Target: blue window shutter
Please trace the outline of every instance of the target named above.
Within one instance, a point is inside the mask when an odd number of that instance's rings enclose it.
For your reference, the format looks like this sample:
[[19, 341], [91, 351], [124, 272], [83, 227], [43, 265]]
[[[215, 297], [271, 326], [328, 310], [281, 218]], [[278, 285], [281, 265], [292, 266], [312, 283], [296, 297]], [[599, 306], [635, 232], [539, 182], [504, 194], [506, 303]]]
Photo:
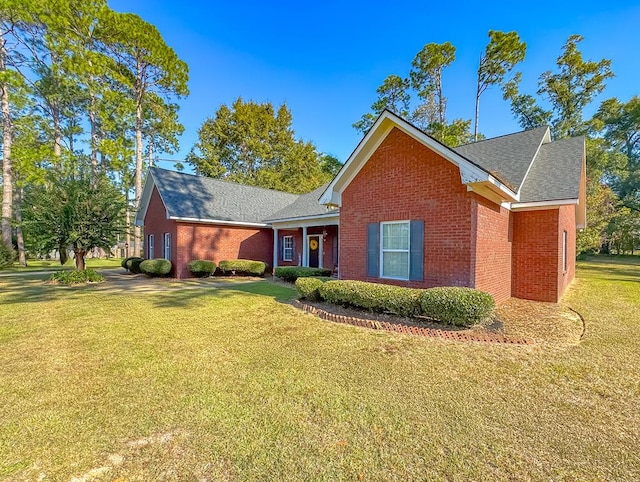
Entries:
[[424, 240], [424, 221], [420, 220], [415, 220], [410, 222], [410, 280], [415, 281], [423, 281], [423, 276], [424, 254], [423, 252]]
[[378, 223], [370, 223], [367, 227], [367, 276], [372, 277], [379, 277], [379, 258], [380, 254], [379, 247], [379, 231], [380, 227]]

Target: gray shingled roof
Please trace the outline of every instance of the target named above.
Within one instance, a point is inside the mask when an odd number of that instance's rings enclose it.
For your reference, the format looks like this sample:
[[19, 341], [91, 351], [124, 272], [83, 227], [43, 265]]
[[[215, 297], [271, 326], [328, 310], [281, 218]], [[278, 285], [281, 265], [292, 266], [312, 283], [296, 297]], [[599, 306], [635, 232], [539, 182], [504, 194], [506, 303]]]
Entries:
[[459, 146], [453, 149], [457, 153], [476, 163], [511, 188], [514, 192], [518, 191], [547, 131], [547, 127], [540, 127], [517, 133], [480, 141], [470, 144]]
[[530, 202], [572, 199], [578, 199], [581, 182], [582, 161], [584, 150], [584, 138], [580, 137], [559, 140], [542, 145], [539, 153], [520, 191], [520, 202]]
[[273, 215], [266, 219], [266, 221], [271, 221], [309, 216], [320, 215], [330, 213], [337, 213], [338, 211], [329, 209], [325, 206], [320, 204], [318, 200], [321, 195], [327, 187], [328, 183], [309, 193], [301, 195], [291, 204], [273, 214]]
[[150, 171], [170, 217], [239, 222], [250, 223], [264, 223], [265, 219], [289, 205], [298, 199], [297, 195], [271, 190], [228, 182], [215, 179], [177, 172], [153, 167]]

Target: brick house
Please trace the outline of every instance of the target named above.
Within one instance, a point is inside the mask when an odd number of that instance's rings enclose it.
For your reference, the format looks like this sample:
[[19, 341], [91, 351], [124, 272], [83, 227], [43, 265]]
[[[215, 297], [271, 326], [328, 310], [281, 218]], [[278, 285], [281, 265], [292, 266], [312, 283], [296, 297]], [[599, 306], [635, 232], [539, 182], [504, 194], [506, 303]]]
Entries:
[[189, 276], [185, 264], [192, 259], [214, 259], [246, 258], [262, 260], [273, 266], [289, 265], [322, 266], [338, 271], [340, 279], [354, 279], [415, 287], [450, 286], [474, 287], [491, 293], [499, 303], [511, 297], [557, 302], [575, 276], [575, 230], [585, 226], [585, 149], [583, 137], [551, 141], [549, 128], [542, 127], [454, 148], [445, 146], [387, 110], [377, 120], [331, 183], [305, 195], [294, 195], [154, 168], [150, 169], [135, 223], [145, 226], [145, 256], [171, 258], [177, 277]]

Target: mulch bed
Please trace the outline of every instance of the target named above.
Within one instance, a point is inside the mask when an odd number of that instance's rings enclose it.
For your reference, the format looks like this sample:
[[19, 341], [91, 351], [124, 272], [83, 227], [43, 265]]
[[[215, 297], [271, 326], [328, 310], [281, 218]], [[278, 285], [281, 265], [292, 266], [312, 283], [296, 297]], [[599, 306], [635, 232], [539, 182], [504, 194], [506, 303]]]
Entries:
[[574, 344], [579, 342], [584, 328], [580, 317], [564, 305], [552, 303], [542, 303], [516, 299], [511, 299], [497, 308], [493, 317], [482, 324], [469, 328], [455, 327], [432, 322], [400, 317], [392, 314], [375, 313], [318, 302], [296, 300], [293, 305], [306, 312], [318, 316], [324, 320], [372, 329], [422, 336], [435, 337], [453, 341], [495, 343], [513, 345], [556, 344]]

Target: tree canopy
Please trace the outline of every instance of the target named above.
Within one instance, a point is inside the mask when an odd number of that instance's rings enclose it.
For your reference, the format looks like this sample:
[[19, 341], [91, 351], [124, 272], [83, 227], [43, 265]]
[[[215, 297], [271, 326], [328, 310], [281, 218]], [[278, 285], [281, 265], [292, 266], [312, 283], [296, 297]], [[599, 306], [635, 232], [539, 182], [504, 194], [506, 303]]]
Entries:
[[187, 157], [187, 161], [198, 173], [239, 183], [296, 193], [308, 192], [330, 180], [336, 168], [334, 159], [323, 158], [317, 151], [313, 144], [296, 138], [292, 125], [292, 114], [284, 103], [276, 109], [270, 102], [259, 103], [238, 98], [231, 106], [221, 105], [213, 117], [206, 120], [198, 131], [198, 140]]

